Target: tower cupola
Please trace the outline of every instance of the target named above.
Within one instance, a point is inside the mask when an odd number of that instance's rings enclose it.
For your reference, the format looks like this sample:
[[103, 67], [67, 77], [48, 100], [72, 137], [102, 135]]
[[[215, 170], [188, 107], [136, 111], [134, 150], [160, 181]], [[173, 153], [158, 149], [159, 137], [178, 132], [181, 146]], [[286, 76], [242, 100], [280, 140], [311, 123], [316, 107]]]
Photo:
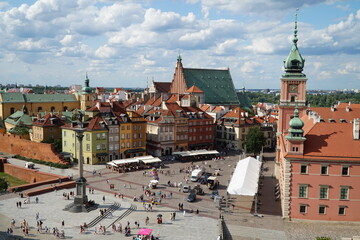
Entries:
[[304, 131], [303, 129], [304, 123], [299, 117], [299, 112], [297, 108], [296, 108], [294, 112], [294, 117], [290, 120], [289, 125], [290, 129], [288, 131], [288, 135], [285, 137], [289, 140], [305, 140], [304, 136], [303, 138]]
[[87, 73], [86, 74], [85, 84], [84, 87], [82, 89], [82, 93], [84, 94], [88, 94], [92, 93], [92, 90], [89, 86], [89, 79]]

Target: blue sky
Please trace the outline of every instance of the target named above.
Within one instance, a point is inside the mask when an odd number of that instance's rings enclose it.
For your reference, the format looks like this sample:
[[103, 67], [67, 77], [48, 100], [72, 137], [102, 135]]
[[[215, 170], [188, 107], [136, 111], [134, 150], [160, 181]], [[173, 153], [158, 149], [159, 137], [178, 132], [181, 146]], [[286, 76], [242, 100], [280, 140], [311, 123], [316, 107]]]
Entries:
[[298, 26], [299, 48], [306, 61], [304, 73], [308, 76], [307, 89], [360, 89], [360, 42], [358, 38], [360, 31], [360, 1], [326, 0], [291, 0], [287, 1], [271, 0], [153, 0], [136, 1], [124, 0], [54, 0], [0, 1], [0, 83], [39, 84], [68, 86], [83, 83], [87, 71], [91, 87], [144, 87], [153, 79], [157, 81], [172, 81], [177, 55], [181, 53], [184, 67], [193, 68], [229, 68], [236, 88], [241, 88], [244, 83], [246, 88], [279, 88], [283, 62], [291, 47], [291, 38], [293, 31], [295, 10], [299, 8]]

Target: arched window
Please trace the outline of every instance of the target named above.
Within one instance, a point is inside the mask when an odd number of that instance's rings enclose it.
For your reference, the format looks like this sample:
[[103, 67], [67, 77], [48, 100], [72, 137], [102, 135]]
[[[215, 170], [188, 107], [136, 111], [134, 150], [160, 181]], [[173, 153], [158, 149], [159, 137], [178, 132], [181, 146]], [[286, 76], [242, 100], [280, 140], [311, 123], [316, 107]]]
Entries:
[[42, 111], [42, 107], [38, 107], [38, 110], [36, 111], [41, 112]]
[[10, 114], [13, 114], [15, 112], [15, 108], [11, 107], [13, 108], [10, 108]]
[[66, 107], [65, 105], [63, 108], [63, 111], [67, 111], [68, 109], [67, 105]]
[[53, 106], [52, 106], [50, 111], [53, 112], [55, 111], [55, 107]]

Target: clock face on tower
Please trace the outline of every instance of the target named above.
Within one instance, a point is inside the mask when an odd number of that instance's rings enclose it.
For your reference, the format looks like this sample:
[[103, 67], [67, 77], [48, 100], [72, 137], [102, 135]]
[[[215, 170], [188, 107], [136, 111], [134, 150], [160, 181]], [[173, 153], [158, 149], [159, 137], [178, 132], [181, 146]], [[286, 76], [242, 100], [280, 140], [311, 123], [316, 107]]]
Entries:
[[298, 85], [294, 84], [290, 84], [292, 85], [289, 85], [289, 92], [293, 93], [297, 93], [298, 91]]

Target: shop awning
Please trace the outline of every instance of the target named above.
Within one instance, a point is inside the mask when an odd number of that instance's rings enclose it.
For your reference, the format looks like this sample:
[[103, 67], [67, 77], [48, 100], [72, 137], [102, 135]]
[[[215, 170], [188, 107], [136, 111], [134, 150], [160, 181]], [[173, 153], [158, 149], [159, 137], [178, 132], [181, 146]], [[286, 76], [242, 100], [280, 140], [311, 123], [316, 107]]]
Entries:
[[155, 158], [149, 159], [143, 159], [139, 161], [141, 161], [145, 164], [149, 164], [158, 162], [162, 162], [162, 160], [156, 157]]

